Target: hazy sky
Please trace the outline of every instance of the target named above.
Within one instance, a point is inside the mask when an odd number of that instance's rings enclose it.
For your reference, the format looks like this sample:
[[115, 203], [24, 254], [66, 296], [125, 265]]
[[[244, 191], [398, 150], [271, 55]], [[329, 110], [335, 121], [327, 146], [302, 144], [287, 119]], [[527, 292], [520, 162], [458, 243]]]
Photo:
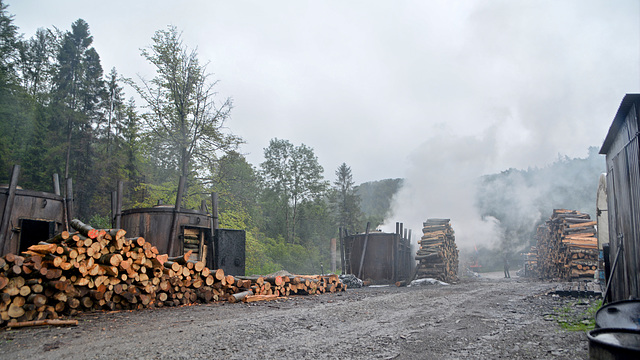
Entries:
[[356, 182], [402, 177], [421, 187], [431, 187], [434, 193], [407, 193], [402, 196], [412, 202], [425, 203], [427, 197], [463, 188], [464, 182], [441, 180], [430, 184], [425, 178], [448, 174], [472, 177], [513, 167], [545, 166], [561, 155], [586, 158], [588, 146], [600, 146], [624, 93], [640, 91], [640, 2], [636, 0], [598, 1], [579, 0], [575, 1], [371, 1], [150, 1], [6, 0], [20, 32], [30, 38], [38, 27], [53, 27], [68, 31], [72, 22], [80, 18], [87, 21], [106, 74], [114, 66], [123, 76], [152, 78], [154, 70], [140, 56], [139, 49], [150, 45], [153, 32], [170, 24], [182, 30], [186, 45], [198, 48], [200, 58], [219, 81], [218, 90], [221, 98], [230, 97], [235, 101], [229, 128], [247, 141], [242, 150], [256, 167], [263, 159], [263, 150], [272, 138], [286, 139], [298, 146], [301, 142], [313, 148], [330, 181], [342, 161], [351, 167]]

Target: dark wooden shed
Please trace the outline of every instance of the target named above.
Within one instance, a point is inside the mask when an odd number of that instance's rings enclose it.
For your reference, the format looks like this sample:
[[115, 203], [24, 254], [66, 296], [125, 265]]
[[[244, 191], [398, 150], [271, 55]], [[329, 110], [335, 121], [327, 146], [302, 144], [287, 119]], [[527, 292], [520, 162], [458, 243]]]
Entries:
[[399, 222], [396, 226], [396, 233], [372, 232], [345, 236], [342, 240], [345, 273], [352, 274], [363, 280], [370, 280], [375, 284], [388, 284], [409, 279], [413, 267], [411, 258], [410, 235], [403, 235], [402, 226]]
[[[0, 257], [9, 253], [17, 254], [26, 250], [30, 246], [41, 241], [45, 241], [60, 232], [67, 229], [67, 223], [71, 216], [66, 216], [72, 213], [72, 206], [73, 201], [71, 196], [65, 197], [60, 195], [59, 184], [54, 174], [54, 193], [50, 193], [23, 189], [17, 185], [20, 166], [14, 165], [9, 184], [0, 185], [0, 209], [1, 213], [0, 228]], [[71, 195], [71, 182], [67, 181], [67, 193]]]
[[609, 261], [611, 268], [608, 284], [610, 291], [609, 301], [625, 300], [631, 298], [640, 298], [640, 155], [639, 138], [640, 94], [627, 94], [623, 99], [615, 116], [599, 153], [606, 156], [607, 189], [609, 240]]

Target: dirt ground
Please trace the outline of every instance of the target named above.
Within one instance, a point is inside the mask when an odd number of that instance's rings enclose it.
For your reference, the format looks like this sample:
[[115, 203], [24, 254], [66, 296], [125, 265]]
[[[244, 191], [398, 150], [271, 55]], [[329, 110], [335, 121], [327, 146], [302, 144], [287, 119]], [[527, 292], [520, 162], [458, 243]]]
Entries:
[[132, 312], [91, 313], [78, 317], [79, 325], [75, 327], [38, 327], [0, 331], [0, 355], [8, 359], [276, 359], [588, 359], [588, 342], [584, 331], [570, 332], [562, 329], [553, 317], [561, 307], [575, 304], [575, 300], [545, 294], [558, 284], [518, 278], [504, 279], [498, 273], [474, 278], [466, 278], [450, 286], [432, 285], [416, 287], [372, 287], [348, 290], [342, 293], [292, 297], [286, 300], [245, 304], [220, 303], [172, 308], [150, 309]]

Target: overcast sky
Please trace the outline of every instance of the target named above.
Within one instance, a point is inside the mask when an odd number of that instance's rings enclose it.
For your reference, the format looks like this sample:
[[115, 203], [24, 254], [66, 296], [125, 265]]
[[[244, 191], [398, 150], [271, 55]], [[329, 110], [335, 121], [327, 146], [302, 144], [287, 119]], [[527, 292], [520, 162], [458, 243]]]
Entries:
[[417, 170], [428, 168], [433, 177], [444, 164], [452, 169], [441, 174], [461, 172], [466, 178], [513, 168], [545, 166], [561, 155], [586, 158], [588, 146], [600, 146], [624, 94], [640, 91], [640, 2], [636, 0], [598, 1], [450, 1], [152, 1], [6, 0], [20, 30], [28, 39], [38, 27], [68, 29], [78, 17], [87, 21], [106, 74], [114, 66], [123, 76], [152, 78], [154, 70], [141, 58], [139, 49], [150, 45], [153, 32], [170, 24], [179, 28], [187, 45], [198, 48], [200, 58], [219, 81], [219, 95], [235, 100], [229, 128], [247, 142], [242, 148], [250, 163], [258, 166], [272, 137], [313, 147], [328, 180], [335, 180], [334, 172], [343, 161], [351, 167], [356, 183], [389, 178], [407, 178], [416, 185], [425, 174]]

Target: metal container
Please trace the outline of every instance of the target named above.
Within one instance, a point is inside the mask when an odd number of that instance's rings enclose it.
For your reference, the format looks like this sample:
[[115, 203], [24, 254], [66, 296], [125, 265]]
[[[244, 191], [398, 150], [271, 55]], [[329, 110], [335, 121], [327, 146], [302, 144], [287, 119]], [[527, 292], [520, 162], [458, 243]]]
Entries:
[[589, 331], [587, 335], [589, 342], [589, 359], [594, 360], [615, 360], [640, 359], [640, 331], [636, 330], [624, 329], [605, 328], [603, 329], [597, 329]]
[[620, 301], [608, 304], [598, 310], [595, 317], [597, 328], [618, 328], [636, 330], [640, 330], [640, 300], [627, 300], [625, 301]]

